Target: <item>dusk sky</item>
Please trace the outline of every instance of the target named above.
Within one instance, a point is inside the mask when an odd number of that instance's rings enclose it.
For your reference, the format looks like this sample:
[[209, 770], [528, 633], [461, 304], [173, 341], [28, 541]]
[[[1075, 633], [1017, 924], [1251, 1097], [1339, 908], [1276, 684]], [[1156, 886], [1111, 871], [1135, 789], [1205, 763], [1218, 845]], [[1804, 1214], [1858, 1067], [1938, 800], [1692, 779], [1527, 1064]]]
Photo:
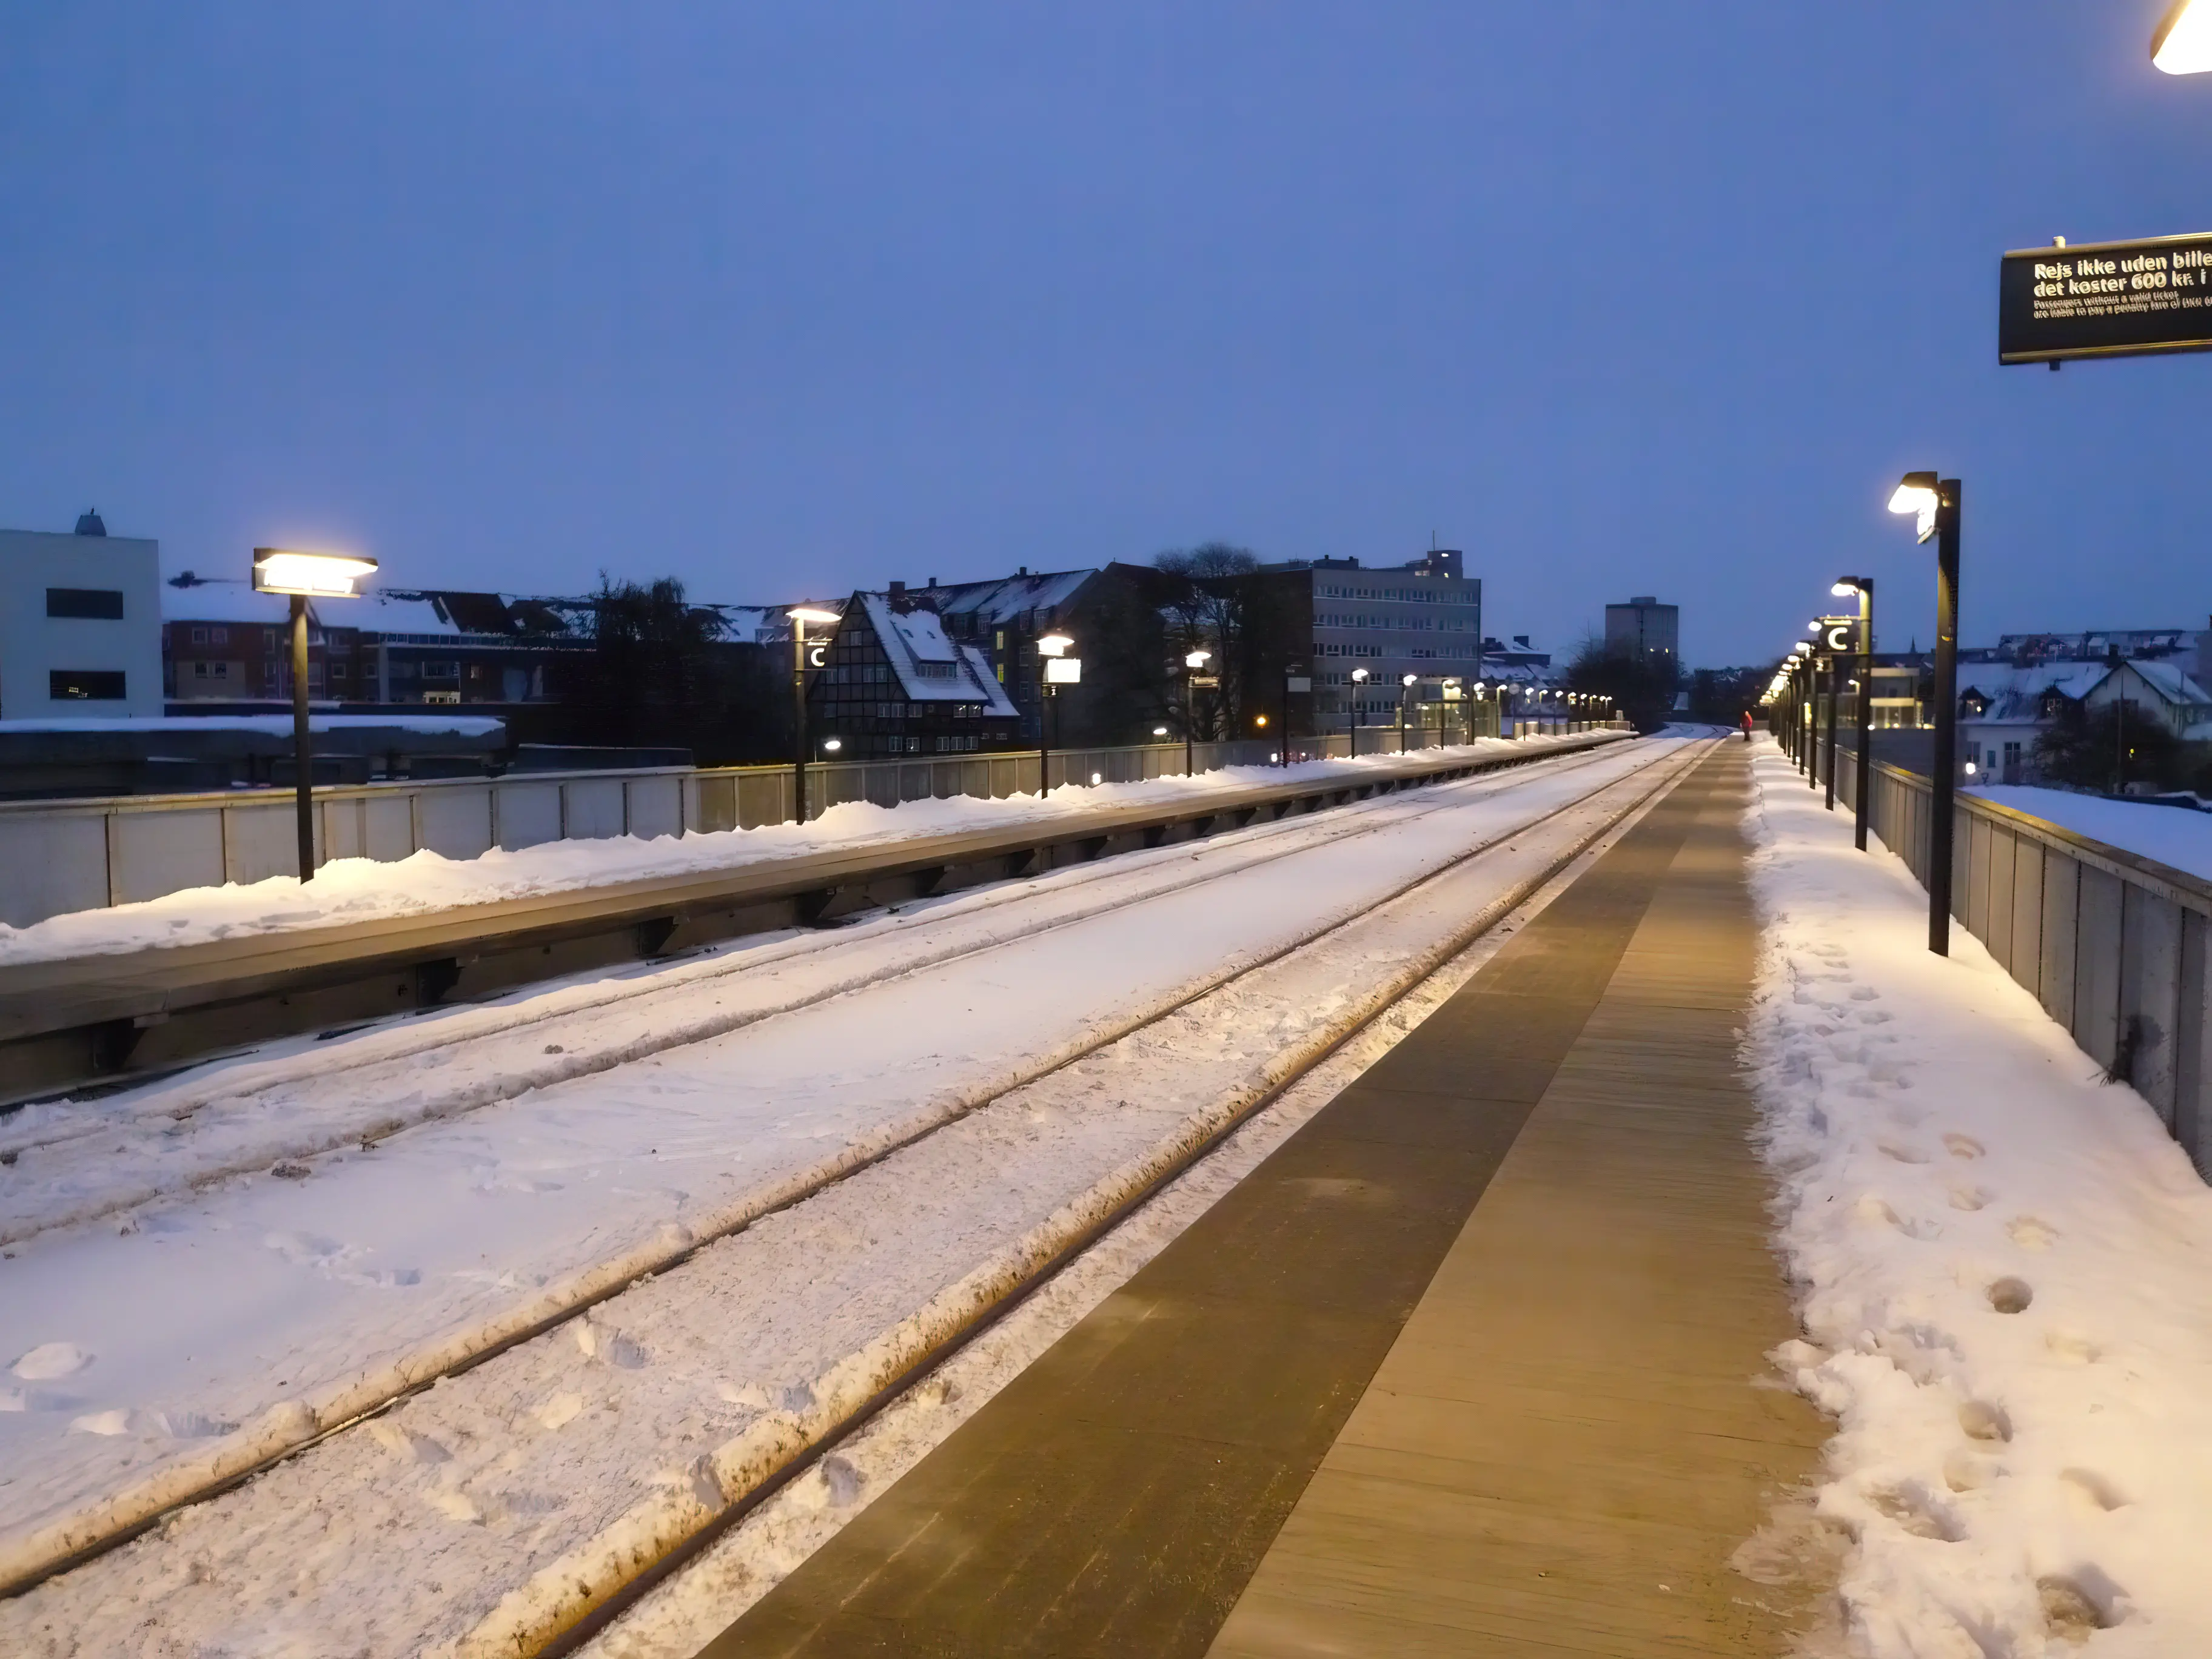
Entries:
[[1900, 470], [1935, 465], [1965, 477], [1965, 641], [2022, 629], [2204, 624], [2212, 600], [2212, 362], [2200, 356], [2001, 370], [1995, 357], [1996, 262], [2003, 248], [2211, 229], [2212, 79], [2156, 74], [2146, 46], [2166, 0], [1376, 5], [94, 5], [16, 0], [0, 23], [0, 526], [61, 530], [96, 504], [112, 532], [159, 537], [167, 568], [241, 574], [255, 543], [330, 544], [373, 554], [392, 584], [576, 592], [598, 574], [680, 576], [696, 598], [748, 602], [1103, 562], [1219, 538], [1271, 556], [1404, 561], [1440, 538], [1486, 583], [1487, 628], [1565, 647], [1631, 592], [1677, 600], [1692, 665], [1769, 658], [1847, 568], [1885, 583], [1884, 647], [1929, 635], [1931, 564], [1883, 501]]

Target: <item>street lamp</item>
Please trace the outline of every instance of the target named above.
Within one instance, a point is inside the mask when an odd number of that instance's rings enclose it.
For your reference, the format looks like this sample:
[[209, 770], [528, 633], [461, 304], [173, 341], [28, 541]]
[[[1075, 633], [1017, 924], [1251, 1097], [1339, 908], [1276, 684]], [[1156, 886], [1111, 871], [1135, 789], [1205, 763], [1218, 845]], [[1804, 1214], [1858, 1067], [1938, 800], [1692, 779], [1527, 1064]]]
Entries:
[[807, 820], [806, 762], [809, 748], [808, 715], [805, 674], [808, 665], [805, 629], [810, 622], [829, 627], [842, 620], [839, 613], [817, 607], [802, 605], [790, 609], [787, 613], [793, 626], [793, 684], [794, 704], [794, 822], [802, 824]]
[[1407, 673], [1401, 678], [1401, 690], [1398, 711], [1401, 739], [1400, 750], [1401, 755], [1407, 752], [1407, 716], [1408, 702], [1418, 678], [1417, 674]]
[[1796, 665], [1793, 686], [1796, 706], [1793, 710], [1794, 757], [1801, 771], [1806, 770], [1809, 763], [1808, 730], [1811, 710], [1810, 685], [1812, 641], [1800, 641], [1793, 646], [1792, 659]]
[[1957, 764], [1957, 618], [1959, 594], [1961, 484], [1959, 479], [1941, 479], [1934, 471], [1906, 472], [1888, 503], [1892, 513], [1915, 514], [1919, 542], [1937, 538], [1937, 605], [1934, 696], [1936, 718], [1931, 778], [1933, 793], [1928, 884], [1929, 896], [1929, 950], [1948, 956]]
[[252, 586], [254, 591], [289, 596], [294, 724], [298, 876], [302, 884], [313, 879], [315, 870], [308, 680], [308, 598], [356, 597], [356, 580], [377, 570], [374, 560], [352, 556], [259, 547], [252, 550]]
[[2212, 69], [2212, 5], [2195, 3], [2195, 0], [2177, 0], [2160, 25], [2150, 42], [2150, 53], [2154, 67], [2170, 75], [2200, 73]]
[[[1057, 694], [1060, 684], [1079, 683], [1081, 659], [1066, 654], [1075, 641], [1065, 632], [1053, 631], [1038, 637], [1036, 647], [1043, 660], [1044, 672], [1041, 690], [1043, 702], [1050, 705], [1053, 728], [1050, 737], [1057, 738]], [[1040, 799], [1049, 793], [1050, 782], [1046, 710], [1040, 707]]]
[[1856, 710], [1856, 751], [1855, 757], [1855, 847], [1863, 852], [1867, 848], [1870, 820], [1871, 697], [1874, 658], [1874, 618], [1875, 579], [1864, 576], [1840, 577], [1832, 588], [1832, 595], [1841, 598], [1856, 597], [1859, 602], [1858, 642], [1858, 694]]
[[1353, 669], [1348, 676], [1353, 690], [1346, 700], [1348, 757], [1356, 758], [1358, 754], [1358, 720], [1359, 695], [1370, 678], [1369, 670], [1363, 666]]
[[1186, 653], [1184, 659], [1185, 688], [1183, 710], [1186, 755], [1185, 776], [1192, 775], [1194, 769], [1193, 735], [1194, 721], [1194, 700], [1198, 678], [1212, 653], [1205, 650], [1194, 649]]

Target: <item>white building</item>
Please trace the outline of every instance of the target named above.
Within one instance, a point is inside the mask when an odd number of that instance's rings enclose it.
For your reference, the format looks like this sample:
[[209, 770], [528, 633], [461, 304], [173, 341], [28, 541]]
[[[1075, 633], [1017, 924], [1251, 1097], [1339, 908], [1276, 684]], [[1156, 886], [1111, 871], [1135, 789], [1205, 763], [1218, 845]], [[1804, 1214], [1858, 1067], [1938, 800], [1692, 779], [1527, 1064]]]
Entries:
[[109, 537], [96, 513], [87, 512], [73, 534], [0, 530], [0, 721], [157, 716], [164, 712], [158, 544], [151, 538]]

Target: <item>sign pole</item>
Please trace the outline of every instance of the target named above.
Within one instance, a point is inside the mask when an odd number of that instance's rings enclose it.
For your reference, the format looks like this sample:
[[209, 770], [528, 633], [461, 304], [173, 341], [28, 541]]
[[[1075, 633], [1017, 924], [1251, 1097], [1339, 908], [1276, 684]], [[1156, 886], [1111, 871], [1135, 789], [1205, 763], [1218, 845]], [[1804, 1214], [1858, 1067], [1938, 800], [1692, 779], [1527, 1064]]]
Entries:
[[1929, 939], [1931, 952], [1948, 957], [1952, 890], [1957, 749], [1957, 624], [1959, 602], [1961, 482], [1951, 478], [1938, 483], [1936, 528], [1938, 543], [1938, 592], [1935, 672], [1936, 726], [1931, 781], [1933, 793], [1928, 890], [1929, 894]]

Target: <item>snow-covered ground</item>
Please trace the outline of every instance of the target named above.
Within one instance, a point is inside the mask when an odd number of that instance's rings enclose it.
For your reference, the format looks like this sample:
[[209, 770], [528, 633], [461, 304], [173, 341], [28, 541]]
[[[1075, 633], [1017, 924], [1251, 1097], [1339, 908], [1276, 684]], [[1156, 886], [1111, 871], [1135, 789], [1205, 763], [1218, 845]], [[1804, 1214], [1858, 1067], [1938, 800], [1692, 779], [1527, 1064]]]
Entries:
[[1224, 1144], [1138, 1209], [998, 1322], [902, 1395], [815, 1466], [769, 1498], [690, 1565], [651, 1591], [585, 1646], [581, 1659], [690, 1659], [793, 1571], [1180, 1235], [1333, 1099], [1460, 989], [1533, 917], [1568, 887], [1639, 819], [1648, 805], [1620, 821], [1585, 854], [1237, 1132]]
[[2212, 813], [2045, 787], [2021, 786], [1984, 786], [1967, 792], [2100, 842], [2208, 879], [2212, 879]]
[[[1045, 800], [1031, 794], [993, 799], [968, 797], [911, 801], [890, 809], [860, 801], [834, 805], [805, 825], [785, 824], [644, 840], [633, 837], [563, 841], [459, 860], [425, 850], [396, 861], [339, 859], [321, 866], [311, 884], [289, 877], [179, 890], [153, 900], [58, 915], [20, 929], [0, 923], [0, 966], [111, 954], [400, 917], [631, 881], [721, 872], [769, 859], [946, 833], [1006, 826], [1105, 809], [1154, 807], [1233, 788], [1369, 772], [1396, 763], [1395, 754], [1271, 767], [1238, 767], [1135, 783], [1059, 787]], [[1424, 757], [1481, 756], [1588, 744], [1588, 736], [1494, 739], [1422, 752]]]
[[[1925, 950], [1926, 896], [1887, 852], [1854, 853], [1847, 813], [1826, 814], [1771, 744], [1761, 744], [1754, 883], [1765, 920], [1761, 994], [1747, 1042], [1765, 1116], [1765, 1148], [1782, 1182], [1781, 1242], [1802, 1291], [1806, 1337], [1777, 1353], [1784, 1373], [1840, 1422], [1816, 1504], [1853, 1539], [1841, 1586], [1854, 1651], [1874, 1659], [2027, 1659], [2057, 1652], [2170, 1659], [2212, 1650], [2212, 1195], [2136, 1093], [2103, 1082], [2097, 1068], [1962, 928], [1947, 960]], [[2145, 817], [2191, 821], [2179, 812], [2142, 808]]]
[[[0, 1553], [31, 1559], [72, 1519], [95, 1530], [117, 1499], [204, 1478], [240, 1450], [289, 1443], [629, 1269], [847, 1170], [858, 1173], [714, 1243], [580, 1320], [522, 1344], [0, 1611], [0, 1649], [34, 1653], [413, 1653], [533, 1618], [531, 1584], [597, 1572], [592, 1554], [684, 1519], [821, 1427], [908, 1343], [998, 1285], [1071, 1215], [1248, 1097], [1280, 1063], [1638, 793], [1680, 744], [1637, 744], [951, 898], [832, 934], [772, 938], [672, 969], [633, 973], [270, 1054], [32, 1125], [0, 1184], [0, 1212], [15, 1239], [0, 1271], [0, 1329], [21, 1335], [0, 1438]], [[1142, 1016], [1242, 968], [1253, 969], [1162, 1024], [1098, 1048]], [[1395, 905], [1389, 894], [1445, 866], [1449, 872]], [[121, 1207], [103, 1204], [103, 1170], [124, 1189]], [[1339, 921], [1326, 941], [1269, 959]]]

